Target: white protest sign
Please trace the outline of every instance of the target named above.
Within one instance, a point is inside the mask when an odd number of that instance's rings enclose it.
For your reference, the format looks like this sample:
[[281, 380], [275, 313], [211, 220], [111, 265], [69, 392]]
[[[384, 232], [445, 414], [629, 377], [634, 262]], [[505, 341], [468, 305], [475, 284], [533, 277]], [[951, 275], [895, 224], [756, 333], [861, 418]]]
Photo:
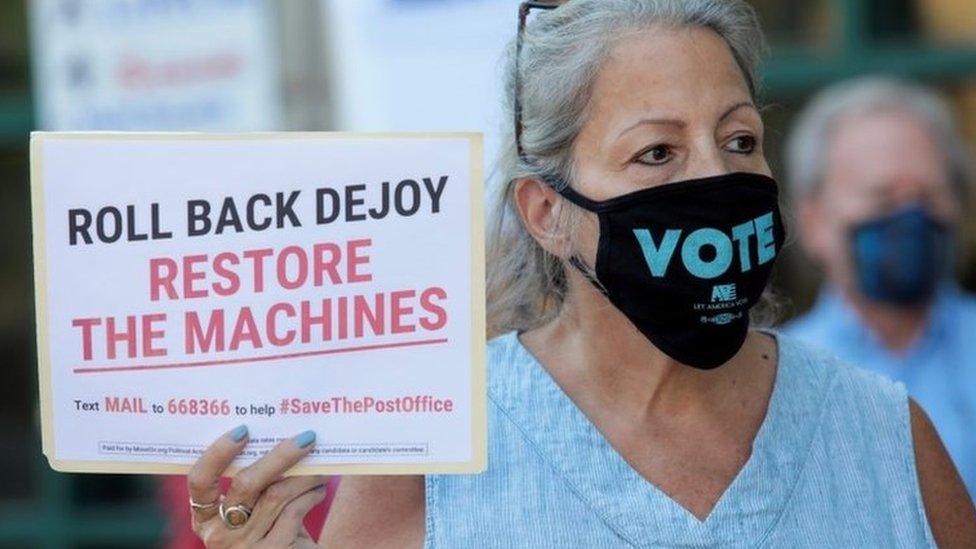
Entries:
[[295, 472], [353, 474], [472, 473], [486, 467], [483, 202], [480, 134], [230, 134], [37, 133], [31, 139], [32, 187], [39, 369], [44, 451], [55, 470], [77, 472], [173, 473], [185, 471], [214, 438], [240, 424], [248, 425], [251, 440], [235, 467], [247, 465], [279, 441], [311, 428], [318, 435], [315, 450]]

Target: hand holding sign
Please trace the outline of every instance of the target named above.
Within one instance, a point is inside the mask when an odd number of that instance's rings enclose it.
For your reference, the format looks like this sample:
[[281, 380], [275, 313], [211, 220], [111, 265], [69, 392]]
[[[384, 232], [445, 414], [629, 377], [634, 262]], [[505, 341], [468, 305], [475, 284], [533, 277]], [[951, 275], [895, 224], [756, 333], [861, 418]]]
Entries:
[[[194, 530], [209, 548], [238, 547], [317, 547], [303, 524], [304, 515], [325, 497], [325, 477], [315, 476], [281, 477], [308, 454], [313, 449], [314, 432], [308, 431], [281, 443], [261, 459], [237, 473], [227, 495], [219, 493], [219, 479], [245, 446], [247, 431], [245, 426], [240, 426], [216, 440], [195, 463], [188, 476], [190, 498], [194, 505], [191, 518]], [[226, 512], [231, 508], [240, 508], [245, 511], [233, 515]]]

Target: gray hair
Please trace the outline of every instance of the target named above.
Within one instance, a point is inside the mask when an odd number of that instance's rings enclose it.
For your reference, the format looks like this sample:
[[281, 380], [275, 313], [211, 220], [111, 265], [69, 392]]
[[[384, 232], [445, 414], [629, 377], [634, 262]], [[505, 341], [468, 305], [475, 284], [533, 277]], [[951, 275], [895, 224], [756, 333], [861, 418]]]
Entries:
[[[767, 49], [754, 9], [743, 0], [570, 0], [556, 9], [541, 12], [526, 26], [521, 58], [516, 65], [514, 39], [507, 49], [505, 79], [505, 110], [508, 122], [514, 119], [516, 68], [520, 71], [523, 125], [522, 146], [531, 163], [523, 161], [517, 154], [513, 123], [506, 124], [498, 166], [500, 177], [489, 236], [487, 286], [489, 336], [513, 329], [526, 330], [538, 326], [557, 314], [565, 299], [566, 277], [562, 260], [544, 250], [522, 225], [513, 194], [516, 181], [523, 178], [544, 179], [556, 175], [567, 184], [573, 177], [572, 146], [584, 123], [593, 81], [609, 52], [623, 38], [655, 26], [710, 29], [726, 40], [756, 102], [759, 91], [759, 64]], [[575, 209], [569, 208], [567, 219], [571, 225]]]
[[831, 135], [838, 122], [848, 117], [877, 112], [895, 112], [909, 115], [926, 125], [946, 157], [947, 173], [961, 198], [965, 198], [972, 171], [966, 146], [955, 125], [952, 112], [946, 101], [931, 89], [892, 77], [882, 76], [867, 76], [835, 84], [818, 93], [798, 116], [786, 145], [786, 163], [788, 183], [794, 196], [803, 199], [815, 194], [822, 185]]

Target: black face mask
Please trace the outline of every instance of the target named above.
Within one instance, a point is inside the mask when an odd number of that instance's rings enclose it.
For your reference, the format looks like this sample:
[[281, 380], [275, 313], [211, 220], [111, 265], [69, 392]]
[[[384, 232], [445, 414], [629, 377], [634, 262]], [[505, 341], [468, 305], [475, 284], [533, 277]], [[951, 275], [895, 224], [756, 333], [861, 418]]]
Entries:
[[775, 259], [784, 242], [785, 232], [778, 206], [778, 189], [775, 180], [761, 174], [739, 172], [685, 181], [645, 189], [603, 201], [594, 201], [555, 181], [549, 181], [565, 199], [598, 215], [600, 232], [594, 280], [582, 260], [575, 256], [569, 260], [659, 349], [681, 363], [701, 369], [712, 369], [725, 363], [739, 351], [747, 335], [750, 309], [757, 303], [767, 285]]

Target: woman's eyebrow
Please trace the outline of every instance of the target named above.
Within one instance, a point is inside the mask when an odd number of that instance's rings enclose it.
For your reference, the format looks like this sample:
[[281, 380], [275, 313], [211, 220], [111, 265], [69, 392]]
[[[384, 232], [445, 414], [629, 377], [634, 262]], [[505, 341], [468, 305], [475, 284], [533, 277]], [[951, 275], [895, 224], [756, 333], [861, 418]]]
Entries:
[[[618, 139], [628, 132], [639, 126], [647, 124], [670, 125], [680, 128], [684, 128], [687, 124], [685, 121], [672, 118], [643, 118], [623, 129], [617, 136]], [[758, 113], [758, 110], [751, 101], [744, 101], [731, 105], [719, 118], [719, 122], [721, 122], [740, 108], [747, 107], [751, 108]]]
[[617, 136], [618, 139], [628, 132], [642, 125], [648, 124], [667, 125], [671, 125], [680, 128], [684, 128], [687, 124], [685, 121], [676, 119], [666, 118], [643, 118], [623, 129]]
[[739, 109], [744, 107], [748, 107], [756, 111], [758, 115], [758, 110], [754, 104], [750, 101], [743, 101], [735, 104], [729, 107], [719, 118], [719, 122], [722, 122], [726, 118]]

